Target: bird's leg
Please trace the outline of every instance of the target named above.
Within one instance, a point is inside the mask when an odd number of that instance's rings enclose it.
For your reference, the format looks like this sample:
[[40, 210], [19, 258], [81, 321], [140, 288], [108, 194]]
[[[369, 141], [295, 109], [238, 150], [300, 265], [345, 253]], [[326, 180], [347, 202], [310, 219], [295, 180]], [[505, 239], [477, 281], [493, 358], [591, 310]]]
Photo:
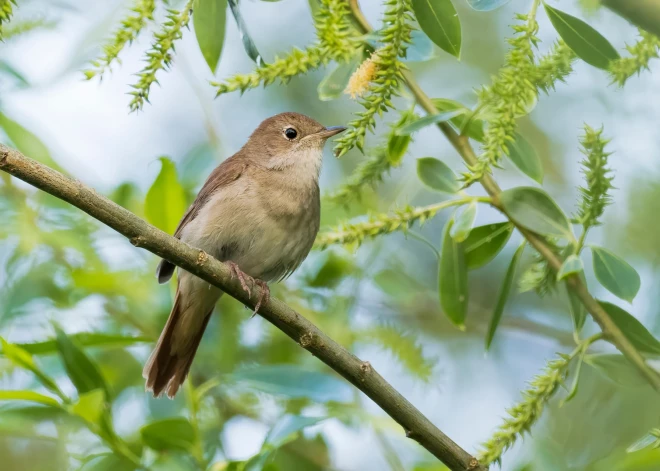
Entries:
[[251, 291], [247, 283], [248, 279], [253, 285], [256, 281], [251, 277], [243, 272], [235, 262], [229, 261], [225, 263], [229, 265], [231, 272], [231, 276], [239, 279], [242, 288], [247, 292], [250, 297], [251, 295]]
[[261, 292], [257, 303], [254, 310], [252, 317], [254, 317], [257, 313], [262, 304], [268, 303], [270, 299], [270, 292], [268, 284], [264, 281], [259, 279], [253, 279], [254, 283], [261, 288]]

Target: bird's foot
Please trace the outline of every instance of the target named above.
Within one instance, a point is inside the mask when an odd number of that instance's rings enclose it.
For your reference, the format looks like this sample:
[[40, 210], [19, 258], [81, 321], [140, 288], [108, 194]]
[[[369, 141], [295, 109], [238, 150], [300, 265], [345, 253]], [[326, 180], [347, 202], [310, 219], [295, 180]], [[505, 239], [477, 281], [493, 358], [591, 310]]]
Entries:
[[226, 263], [230, 266], [231, 274], [232, 278], [236, 277], [239, 279], [242, 289], [247, 292], [249, 296], [251, 296], [251, 292], [250, 288], [247, 283], [249, 280], [253, 285], [256, 281], [251, 277], [243, 272], [240, 268], [235, 262], [230, 261]]
[[258, 312], [258, 311], [262, 304], [268, 303], [270, 299], [270, 292], [268, 284], [264, 281], [259, 279], [253, 279], [254, 283], [261, 288], [261, 292], [253, 313], [252, 316], [253, 318]]

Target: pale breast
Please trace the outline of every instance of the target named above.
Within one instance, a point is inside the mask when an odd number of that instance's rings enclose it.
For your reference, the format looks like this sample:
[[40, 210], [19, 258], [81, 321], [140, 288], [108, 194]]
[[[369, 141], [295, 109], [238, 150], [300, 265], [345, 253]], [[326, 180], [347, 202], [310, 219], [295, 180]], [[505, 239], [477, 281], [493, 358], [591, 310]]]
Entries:
[[247, 274], [268, 281], [278, 279], [287, 275], [297, 268], [310, 251], [319, 228], [320, 216], [319, 188], [315, 181], [292, 181], [282, 172], [271, 172], [267, 176], [254, 172], [217, 191], [182, 232], [182, 239], [222, 260], [233, 260]]

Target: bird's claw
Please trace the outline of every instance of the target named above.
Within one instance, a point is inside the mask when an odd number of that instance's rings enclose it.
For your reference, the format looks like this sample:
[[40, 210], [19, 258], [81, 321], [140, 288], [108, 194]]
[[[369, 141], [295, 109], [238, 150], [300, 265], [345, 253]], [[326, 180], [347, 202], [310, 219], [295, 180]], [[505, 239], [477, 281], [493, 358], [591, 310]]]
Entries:
[[250, 288], [247, 283], [247, 279], [254, 283], [254, 279], [240, 270], [239, 266], [235, 263], [230, 261], [231, 262], [227, 262], [230, 268], [232, 278], [236, 277], [239, 279], [242, 289], [247, 292], [249, 296], [251, 296], [251, 292]]
[[270, 300], [270, 292], [268, 284], [264, 281], [259, 279], [253, 279], [254, 283], [261, 288], [261, 292], [253, 313], [252, 316], [253, 318], [258, 312], [258, 311], [262, 304], [267, 304]]

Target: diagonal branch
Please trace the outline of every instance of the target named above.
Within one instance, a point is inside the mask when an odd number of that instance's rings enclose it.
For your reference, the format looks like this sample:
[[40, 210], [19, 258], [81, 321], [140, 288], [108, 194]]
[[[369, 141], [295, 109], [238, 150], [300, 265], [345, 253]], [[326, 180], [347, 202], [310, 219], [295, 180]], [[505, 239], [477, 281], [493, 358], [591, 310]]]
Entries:
[[[261, 289], [253, 289], [250, 297], [240, 286], [239, 281], [231, 276], [230, 268], [225, 264], [154, 227], [132, 213], [99, 194], [93, 189], [23, 155], [17, 151], [0, 144], [0, 169], [46, 192], [75, 206], [128, 238], [133, 245], [143, 248], [198, 276], [253, 309], [261, 293]], [[404, 428], [407, 437], [414, 439], [451, 469], [459, 471], [487, 471], [478, 461], [455, 443], [434, 425], [366, 362], [361, 360], [330, 338], [308, 320], [277, 299], [272, 299], [260, 308], [260, 315], [345, 378], [369, 397]]]
[[[572, 275], [566, 279], [567, 287], [575, 293], [595, 321], [600, 327], [606, 339], [613, 343], [620, 352], [625, 355], [655, 389], [660, 392], [660, 374], [650, 367], [641, 354], [593, 297], [577, 275]], [[483, 187], [492, 199], [491, 204], [506, 216], [516, 227], [529, 243], [533, 247], [546, 259], [553, 270], [558, 271], [562, 264], [562, 260], [553, 252], [544, 239], [513, 221], [499, 202], [500, 187], [490, 174], [485, 173], [479, 181]], [[470, 144], [467, 136], [458, 134], [447, 122], [441, 122], [436, 124], [469, 167], [478, 163], [478, 158]], [[403, 72], [406, 85], [414, 96], [417, 103], [430, 115], [439, 114], [439, 110], [417, 83], [410, 71], [406, 70]], [[357, 0], [348, 0], [353, 14], [364, 33], [369, 33], [372, 29], [361, 11]]]

